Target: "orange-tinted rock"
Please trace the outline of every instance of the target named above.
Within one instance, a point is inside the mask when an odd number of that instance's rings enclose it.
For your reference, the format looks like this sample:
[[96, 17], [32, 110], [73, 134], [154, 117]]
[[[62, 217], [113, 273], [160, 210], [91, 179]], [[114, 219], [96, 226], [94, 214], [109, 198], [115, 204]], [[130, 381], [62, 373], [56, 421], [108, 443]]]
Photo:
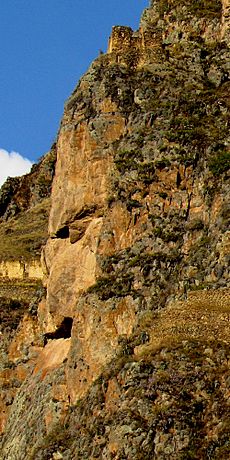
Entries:
[[9, 359], [14, 362], [25, 357], [29, 351], [29, 348], [33, 343], [36, 339], [39, 332], [39, 327], [35, 319], [30, 316], [26, 314], [23, 319], [21, 323], [18, 331], [14, 339], [11, 343], [9, 347]]
[[97, 265], [96, 258], [97, 250], [103, 219], [99, 218], [91, 221], [84, 235], [80, 240], [73, 244], [68, 240], [62, 240], [54, 241], [55, 250], [55, 254], [53, 258], [47, 287], [48, 292], [47, 296], [46, 307], [52, 319], [53, 324], [59, 324], [64, 317], [72, 317], [74, 313], [77, 300], [80, 294], [96, 282], [96, 269]]
[[84, 396], [91, 385], [97, 378], [100, 374], [104, 366], [109, 363], [115, 355], [119, 336], [129, 337], [131, 334], [136, 321], [135, 312], [135, 306], [132, 299], [128, 297], [121, 300], [115, 309], [108, 301], [105, 311], [103, 308], [101, 302], [97, 304], [93, 302], [88, 304], [83, 300], [78, 304], [75, 316], [72, 334], [71, 347], [68, 360], [67, 375], [67, 380], [68, 392], [73, 403]]
[[120, 401], [121, 392], [119, 386], [118, 382], [116, 378], [112, 379], [108, 382], [108, 387], [106, 392], [105, 401], [106, 409], [111, 412], [115, 412], [116, 411]]
[[70, 347], [70, 339], [59, 339], [57, 340], [53, 340], [48, 343], [42, 351], [39, 356], [37, 360], [36, 365], [34, 369], [34, 375], [39, 374], [41, 379], [43, 379], [47, 373], [61, 365], [66, 358], [67, 358]]
[[[58, 144], [58, 154], [55, 179], [53, 184], [52, 203], [49, 226], [51, 234], [54, 234], [65, 225], [74, 221], [79, 213], [86, 208], [101, 208], [104, 206], [107, 194], [107, 189], [108, 173], [111, 166], [111, 158], [109, 150], [102, 150], [105, 143], [110, 143], [119, 138], [124, 128], [124, 119], [119, 115], [107, 115], [105, 126], [98, 141], [96, 141], [85, 122], [78, 125], [75, 129], [67, 130], [63, 129], [60, 134]], [[108, 106], [103, 108], [108, 112]]]
[[9, 413], [9, 409], [0, 398], [0, 430], [0, 434], [2, 434], [4, 432], [7, 420]]

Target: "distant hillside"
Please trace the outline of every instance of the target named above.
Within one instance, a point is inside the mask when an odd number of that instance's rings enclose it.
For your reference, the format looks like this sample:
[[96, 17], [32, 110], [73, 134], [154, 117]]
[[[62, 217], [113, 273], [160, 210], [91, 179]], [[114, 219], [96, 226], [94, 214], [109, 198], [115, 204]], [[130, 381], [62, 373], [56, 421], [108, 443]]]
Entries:
[[34, 165], [30, 173], [20, 177], [12, 178], [8, 178], [1, 188], [0, 193], [0, 260], [11, 260], [40, 258], [41, 250], [41, 246], [45, 244], [48, 234], [47, 230], [48, 226], [48, 216], [50, 208], [50, 197], [52, 182], [54, 174], [56, 158], [56, 151], [54, 145], [50, 152], [43, 157], [38, 164]]

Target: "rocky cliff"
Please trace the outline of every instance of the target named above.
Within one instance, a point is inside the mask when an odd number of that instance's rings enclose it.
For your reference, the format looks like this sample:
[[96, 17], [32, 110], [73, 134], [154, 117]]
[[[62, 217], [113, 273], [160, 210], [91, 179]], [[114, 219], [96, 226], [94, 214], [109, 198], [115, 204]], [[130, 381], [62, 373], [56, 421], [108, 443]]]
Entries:
[[95, 60], [81, 80], [66, 104], [56, 145], [57, 159], [52, 189], [48, 240], [42, 252], [43, 282], [47, 290], [34, 314], [25, 313], [6, 352], [13, 370], [3, 372], [6, 386], [8, 374], [19, 375], [23, 363], [27, 368], [18, 384], [19, 388], [8, 403], [11, 407], [3, 438], [3, 460], [86, 459], [229, 459], [229, 340], [230, 336], [229, 313], [229, 197], [230, 138], [229, 133], [230, 79], [229, 2], [208, 0], [191, 1], [153, 0], [142, 16], [139, 30], [134, 32], [128, 27], [114, 27], [109, 41], [108, 52]]

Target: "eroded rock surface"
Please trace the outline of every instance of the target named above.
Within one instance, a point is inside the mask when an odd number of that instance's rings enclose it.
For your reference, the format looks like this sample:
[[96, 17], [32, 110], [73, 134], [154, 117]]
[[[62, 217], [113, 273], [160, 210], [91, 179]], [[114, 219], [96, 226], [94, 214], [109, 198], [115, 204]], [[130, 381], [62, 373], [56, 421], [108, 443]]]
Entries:
[[[56, 147], [57, 160], [51, 198], [51, 209], [49, 221], [49, 238], [41, 256], [47, 294], [38, 305], [37, 317], [23, 319], [8, 352], [17, 372], [25, 356], [28, 373], [13, 402], [3, 438], [3, 460], [18, 459], [43, 460], [52, 458], [151, 459], [184, 459], [229, 458], [228, 394], [229, 390], [229, 193], [230, 141], [229, 134], [230, 78], [228, 24], [228, 3], [219, 1], [153, 1], [143, 14], [139, 30], [135, 32], [126, 27], [114, 27], [109, 42], [108, 53], [99, 57], [82, 78], [66, 104]], [[27, 337], [25, 351], [21, 345], [24, 330]]]

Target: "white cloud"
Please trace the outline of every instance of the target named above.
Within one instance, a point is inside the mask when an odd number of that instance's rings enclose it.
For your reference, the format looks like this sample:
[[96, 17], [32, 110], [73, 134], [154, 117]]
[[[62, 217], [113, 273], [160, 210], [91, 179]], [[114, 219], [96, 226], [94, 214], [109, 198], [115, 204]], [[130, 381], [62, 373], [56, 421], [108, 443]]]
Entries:
[[20, 176], [29, 172], [31, 168], [32, 164], [30, 160], [26, 158], [25, 158], [18, 153], [13, 151], [12, 152], [8, 152], [5, 150], [0, 148], [0, 186], [4, 183], [8, 176], [12, 177], [19, 176]]

